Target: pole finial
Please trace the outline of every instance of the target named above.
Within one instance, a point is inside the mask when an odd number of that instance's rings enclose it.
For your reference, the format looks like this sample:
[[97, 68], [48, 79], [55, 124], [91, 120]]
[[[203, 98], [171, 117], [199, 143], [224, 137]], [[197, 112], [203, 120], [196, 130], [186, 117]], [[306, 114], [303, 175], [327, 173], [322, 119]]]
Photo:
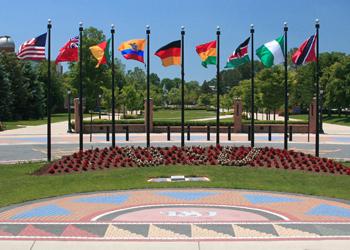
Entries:
[[181, 26], [181, 31], [184, 31], [185, 30], [185, 26]]
[[286, 22], [284, 22], [284, 27], [287, 27], [288, 25], [288, 23]]
[[252, 24], [250, 25], [251, 29], [254, 29], [254, 24]]
[[321, 23], [320, 22], [318, 18], [315, 20], [316, 25], [317, 24]]
[[52, 21], [49, 17], [48, 22], [49, 25], [50, 23], [51, 25]]
[[113, 29], [115, 29], [115, 25], [113, 24], [111, 24], [111, 29], [115, 30]]
[[215, 27], [217, 28], [217, 31], [220, 31], [220, 26]]
[[150, 30], [150, 25], [146, 25], [146, 30]]
[[83, 27], [83, 22], [81, 20], [79, 23], [79, 27]]

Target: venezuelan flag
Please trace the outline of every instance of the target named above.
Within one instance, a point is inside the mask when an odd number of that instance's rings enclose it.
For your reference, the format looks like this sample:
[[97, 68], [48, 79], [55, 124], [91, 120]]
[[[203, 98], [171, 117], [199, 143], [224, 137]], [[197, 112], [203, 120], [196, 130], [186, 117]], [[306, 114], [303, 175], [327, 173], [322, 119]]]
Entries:
[[122, 43], [120, 45], [118, 49], [122, 54], [124, 58], [129, 60], [130, 59], [139, 61], [143, 63], [144, 63], [144, 53], [145, 39], [132, 39], [134, 40], [129, 40]]
[[211, 41], [211, 42], [204, 44], [196, 46], [196, 50], [202, 61], [202, 65], [206, 68], [208, 64], [216, 64], [216, 41]]

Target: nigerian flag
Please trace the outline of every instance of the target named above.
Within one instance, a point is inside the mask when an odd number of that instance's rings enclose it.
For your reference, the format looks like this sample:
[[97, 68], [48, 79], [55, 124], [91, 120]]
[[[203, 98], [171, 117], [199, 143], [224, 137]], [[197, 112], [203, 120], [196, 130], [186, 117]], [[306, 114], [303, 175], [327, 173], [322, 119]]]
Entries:
[[274, 65], [279, 64], [284, 62], [284, 37], [282, 34], [282, 36], [259, 47], [256, 51], [257, 56], [258, 56], [265, 67], [270, 67]]

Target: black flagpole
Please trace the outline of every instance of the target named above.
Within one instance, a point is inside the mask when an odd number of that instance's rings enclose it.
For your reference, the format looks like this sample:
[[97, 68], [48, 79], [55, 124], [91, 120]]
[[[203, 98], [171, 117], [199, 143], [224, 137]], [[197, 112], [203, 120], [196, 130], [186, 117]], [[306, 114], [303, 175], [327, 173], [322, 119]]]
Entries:
[[319, 30], [320, 26], [319, 21], [317, 18], [316, 21], [315, 25], [316, 31], [316, 38], [317, 36], [316, 45], [316, 127], [315, 150], [315, 154], [318, 158], [319, 154], [319, 134], [320, 130], [319, 123], [319, 76], [320, 72], [319, 65]]
[[184, 26], [181, 26], [181, 147], [184, 147], [184, 119], [185, 121], [184, 112], [184, 37], [185, 33]]
[[217, 59], [216, 64], [217, 68], [216, 77], [217, 82], [216, 87], [217, 91], [216, 106], [217, 106], [216, 111], [216, 144], [219, 145], [220, 143], [220, 28], [221, 27], [217, 26], [217, 32], [216, 30], [217, 40], [216, 48], [217, 50]]
[[146, 111], [146, 133], [147, 147], [150, 147], [150, 52], [150, 26], [146, 24], [147, 45], [147, 95], [146, 100], [147, 104]]
[[111, 34], [112, 52], [112, 146], [114, 149], [115, 145], [115, 77], [114, 58], [114, 40], [115, 28], [113, 24], [111, 26]]
[[288, 94], [289, 96], [288, 89], [288, 70], [287, 65], [288, 67], [287, 56], [288, 51], [287, 48], [287, 37], [288, 29], [287, 22], [284, 22], [284, 59], [285, 81], [284, 85], [285, 89], [285, 98], [284, 117], [284, 149], [287, 150], [288, 148], [288, 120], [289, 116], [288, 111]]
[[47, 29], [48, 31], [48, 77], [47, 96], [47, 161], [50, 162], [51, 160], [51, 27], [52, 29], [51, 19], [48, 19]]
[[250, 28], [251, 38], [251, 131], [251, 147], [254, 147], [254, 136], [255, 132], [254, 123], [254, 75], [255, 77], [254, 69], [254, 26], [255, 25], [251, 24], [251, 30]]
[[79, 131], [79, 150], [82, 151], [83, 149], [83, 92], [82, 73], [82, 61], [83, 57], [82, 53], [83, 39], [83, 24], [81, 21], [79, 24], [79, 33], [80, 39], [79, 44], [80, 42], [79, 53], [79, 117], [80, 126]]

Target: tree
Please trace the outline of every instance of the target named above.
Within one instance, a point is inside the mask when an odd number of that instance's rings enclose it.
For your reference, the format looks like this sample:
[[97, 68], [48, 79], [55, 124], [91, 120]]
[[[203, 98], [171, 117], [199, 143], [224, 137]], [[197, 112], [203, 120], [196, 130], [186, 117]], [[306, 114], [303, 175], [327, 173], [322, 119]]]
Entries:
[[320, 78], [321, 83], [326, 86], [325, 97], [325, 105], [330, 109], [338, 109], [339, 114], [343, 108], [350, 108], [350, 57], [348, 56], [343, 58], [338, 62], [334, 63], [333, 65], [326, 69], [321, 79]]
[[265, 69], [259, 72], [257, 75], [256, 85], [258, 85], [260, 90], [260, 94], [259, 94], [261, 101], [263, 109], [264, 108], [269, 112], [274, 111], [280, 108], [284, 103], [284, 72], [280, 66], [276, 66], [269, 69]]
[[196, 81], [190, 81], [185, 83], [185, 105], [195, 105], [197, 104], [200, 93], [200, 86], [198, 82]]
[[23, 61], [19, 61], [14, 53], [1, 53], [0, 60], [0, 64], [2, 64], [7, 75], [9, 81], [10, 87], [10, 94], [12, 101], [10, 102], [11, 108], [12, 117], [10, 119], [18, 120], [23, 119], [26, 114], [27, 110], [29, 87], [28, 82], [26, 83], [24, 82], [23, 71]]
[[209, 108], [211, 104], [211, 96], [209, 94], [205, 94], [203, 93], [199, 96], [198, 103], [201, 106], [206, 106], [204, 107]]
[[[63, 83], [63, 76], [58, 73], [60, 72], [57, 72], [55, 63], [51, 62], [50, 66], [51, 72], [51, 111], [52, 113], [65, 111], [64, 108], [64, 102], [66, 95], [66, 90]], [[41, 61], [35, 68], [38, 75], [38, 80], [43, 83], [44, 83], [44, 87], [45, 97], [47, 96], [47, 86], [48, 80], [47, 75], [48, 67], [48, 63], [45, 59], [45, 61]]]
[[10, 82], [2, 64], [0, 64], [0, 97], [1, 95], [0, 102], [0, 122], [5, 121], [11, 119], [12, 98], [12, 95], [10, 87]]
[[26, 119], [32, 118], [37, 119], [44, 117], [46, 109], [45, 110], [46, 107], [45, 102], [46, 100], [44, 92], [44, 83], [38, 80], [38, 75], [36, 70], [32, 68], [32, 67], [29, 63], [25, 63], [24, 66], [23, 71], [23, 75], [24, 79], [23, 83], [28, 86], [28, 97], [26, 105], [27, 111], [24, 115], [23, 113], [23, 118]]
[[174, 105], [180, 105], [181, 99], [180, 95], [180, 91], [179, 88], [173, 88], [169, 91], [168, 96], [168, 98], [169, 104]]
[[[85, 29], [83, 35], [84, 42], [82, 47], [83, 63], [82, 71], [83, 77], [83, 96], [86, 100], [87, 110], [94, 109], [97, 102], [98, 95], [102, 93], [101, 87], [111, 88], [111, 69], [109, 65], [102, 65], [98, 68], [96, 68], [97, 61], [92, 55], [89, 50], [89, 47], [100, 43], [106, 39], [106, 38], [102, 31], [97, 29], [93, 27], [88, 27], [90, 28]], [[74, 92], [79, 89], [79, 64], [74, 62], [69, 64], [69, 70], [68, 75], [64, 77], [68, 82], [67, 86], [75, 90]], [[120, 60], [115, 59], [115, 70], [116, 88], [118, 85], [122, 88], [125, 83], [124, 72], [124, 65], [121, 64]]]

